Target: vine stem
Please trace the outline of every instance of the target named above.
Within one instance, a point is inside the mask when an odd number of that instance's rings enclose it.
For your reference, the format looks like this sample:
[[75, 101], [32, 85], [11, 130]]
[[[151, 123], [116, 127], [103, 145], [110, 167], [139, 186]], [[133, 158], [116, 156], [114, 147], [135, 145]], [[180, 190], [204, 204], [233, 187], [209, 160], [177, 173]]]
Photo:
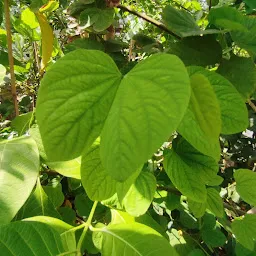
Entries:
[[11, 81], [11, 90], [14, 106], [15, 112], [15, 116], [18, 116], [19, 114], [18, 104], [17, 97], [16, 87], [15, 82], [14, 63], [12, 47], [12, 39], [11, 28], [10, 15], [9, 0], [4, 0], [4, 5], [5, 19], [7, 35], [8, 56], [9, 62], [10, 73]]
[[95, 201], [92, 207], [90, 214], [86, 223], [81, 225], [84, 225], [84, 229], [80, 237], [78, 242], [77, 249], [80, 253], [81, 251], [81, 249], [83, 241], [90, 225], [91, 225], [92, 219], [94, 215], [98, 202], [99, 201]]
[[141, 13], [138, 12], [134, 10], [130, 7], [119, 4], [117, 7], [118, 8], [122, 10], [130, 13], [152, 24], [162, 30], [170, 34], [175, 37], [175, 38], [180, 40], [181, 38], [181, 37], [169, 29], [162, 23], [152, 18], [145, 14]]

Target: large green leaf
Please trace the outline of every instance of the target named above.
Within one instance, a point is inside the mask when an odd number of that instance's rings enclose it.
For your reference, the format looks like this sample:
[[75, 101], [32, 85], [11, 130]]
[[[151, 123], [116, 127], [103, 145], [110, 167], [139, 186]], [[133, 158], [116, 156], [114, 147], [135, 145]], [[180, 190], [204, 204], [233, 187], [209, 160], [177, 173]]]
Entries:
[[192, 67], [188, 67], [188, 71], [190, 75], [197, 74], [203, 74], [209, 81], [217, 97], [220, 106], [221, 114], [221, 133], [226, 134], [232, 134], [240, 132], [245, 130], [248, 126], [248, 113], [246, 105], [243, 100], [241, 96], [231, 83], [226, 79], [222, 76], [212, 71], [209, 71], [201, 67], [190, 66]]
[[144, 256], [151, 255], [149, 256], [170, 255], [174, 256], [178, 255], [173, 247], [171, 247], [168, 241], [157, 232], [149, 227], [145, 225], [137, 223], [129, 223], [127, 224], [116, 224], [110, 225], [106, 227], [100, 228], [95, 229], [96, 232], [102, 232], [103, 236], [101, 252], [103, 256], [107, 256], [111, 255], [114, 256], [127, 255], [140, 256]]
[[248, 203], [253, 205], [256, 206], [256, 173], [250, 170], [244, 169], [240, 169], [236, 171], [235, 170], [234, 177], [236, 181], [236, 189], [242, 198], [244, 200]]
[[82, 157], [81, 174], [81, 180], [84, 187], [89, 198], [93, 200], [101, 201], [109, 198], [115, 194], [116, 190], [117, 181], [112, 178], [105, 170], [105, 169], [102, 165], [100, 157], [100, 141], [98, 138], [89, 150], [84, 153]]
[[29, 137], [23, 137], [16, 139], [10, 140], [0, 143], [0, 157], [1, 161], [0, 176], [0, 224], [4, 224], [10, 222], [15, 215], [19, 210], [25, 202], [29, 196], [36, 182], [37, 177], [39, 173], [39, 153], [35, 142]]
[[248, 249], [252, 251], [255, 251], [256, 233], [256, 215], [254, 214], [246, 214], [244, 218], [237, 218], [231, 223], [232, 230], [238, 241], [241, 244]]
[[35, 216], [49, 216], [61, 219], [61, 216], [57, 211], [54, 206], [54, 205], [47, 195], [44, 191], [40, 183], [41, 182], [37, 182], [37, 185], [34, 191], [23, 206], [18, 213], [16, 217], [18, 220]]
[[16, 222], [5, 225], [0, 227], [0, 247], [1, 255], [8, 256], [20, 255], [33, 256], [55, 256], [63, 252], [63, 248], [59, 234], [55, 230], [44, 224], [35, 222], [23, 221], [25, 222]]
[[171, 44], [169, 52], [178, 56], [183, 61], [186, 66], [193, 65], [201, 66], [214, 65], [217, 63], [220, 63], [222, 55], [222, 50], [220, 44], [216, 41], [214, 37], [210, 36], [198, 36], [192, 37], [185, 38], [180, 41]]
[[230, 59], [231, 60], [227, 60], [223, 59], [222, 62], [217, 71], [219, 73], [230, 81], [236, 88], [244, 98], [245, 100], [249, 98], [254, 92], [256, 88], [256, 70], [255, 65], [252, 59], [251, 58], [239, 57], [235, 55], [232, 55]]
[[177, 128], [184, 114], [188, 104], [190, 93], [189, 79], [184, 65], [179, 58], [173, 55], [165, 54], [155, 54], [135, 66], [129, 73], [125, 75], [121, 83], [102, 132], [101, 139], [101, 156], [103, 165], [109, 174], [119, 181], [124, 181], [135, 171], [146, 162], [161, 145]]
[[194, 147], [201, 152], [212, 157], [217, 160], [219, 159], [220, 150], [219, 141], [219, 137], [221, 126], [220, 107], [217, 98], [213, 89], [210, 84], [208, 79], [204, 76], [200, 74], [196, 74], [191, 76], [191, 83], [192, 91], [189, 106], [178, 128], [178, 132]]
[[152, 173], [148, 172], [142, 171], [130, 188], [124, 197], [122, 201], [122, 203], [127, 213], [128, 213], [133, 216], [139, 216], [145, 214], [149, 207], [153, 199], [156, 189], [156, 181], [155, 177]]
[[218, 165], [216, 161], [212, 158], [202, 154], [190, 145], [186, 140], [180, 138], [173, 141], [173, 145], [172, 149], [167, 151], [165, 158], [164, 165], [166, 171], [169, 177], [173, 183], [183, 194], [187, 196], [192, 200], [196, 202], [205, 202], [207, 197], [205, 185], [217, 185], [219, 179], [217, 175], [218, 169]]
[[45, 75], [42, 81], [39, 91], [36, 114], [45, 150], [49, 160], [59, 161], [70, 160], [75, 158], [82, 154], [83, 149], [89, 147], [99, 135], [115, 95], [116, 91], [121, 79], [121, 75], [116, 66], [111, 58], [102, 52], [93, 50], [85, 50], [79, 49], [68, 54], [56, 62]]

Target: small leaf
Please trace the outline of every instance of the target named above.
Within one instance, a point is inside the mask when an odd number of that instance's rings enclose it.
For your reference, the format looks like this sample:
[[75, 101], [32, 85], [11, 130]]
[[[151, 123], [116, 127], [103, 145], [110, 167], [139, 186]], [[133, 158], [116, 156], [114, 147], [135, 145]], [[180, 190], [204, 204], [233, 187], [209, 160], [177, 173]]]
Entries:
[[224, 211], [222, 199], [219, 194], [217, 190], [213, 188], [207, 188], [207, 209], [208, 209], [218, 217], [223, 217], [224, 213]]
[[124, 255], [145, 256], [150, 254], [151, 256], [168, 255], [176, 256], [178, 255], [173, 247], [171, 247], [168, 241], [157, 232], [149, 227], [142, 224], [136, 223], [131, 223], [127, 224], [116, 224], [110, 225], [106, 227], [100, 228], [95, 229], [96, 232], [101, 232], [103, 236], [101, 252], [103, 256], [109, 256], [107, 255], [117, 256]]
[[234, 177], [236, 181], [236, 189], [242, 198], [244, 200], [248, 203], [253, 205], [256, 206], [256, 189], [255, 191], [256, 185], [256, 173], [250, 170], [244, 169], [238, 169], [240, 170], [236, 170], [234, 174]]
[[189, 81], [185, 67], [177, 56], [166, 54], [155, 54], [136, 65], [129, 73], [125, 75], [119, 87], [118, 91], [103, 129], [101, 137], [101, 145], [100, 152], [103, 165], [108, 173], [115, 179], [119, 181], [124, 181], [147, 161], [152, 155], [162, 144], [177, 128], [186, 110], [190, 95], [190, 90]]
[[50, 25], [47, 20], [46, 16], [44, 14], [37, 12], [36, 15], [37, 18], [40, 26], [41, 31], [42, 43], [42, 63], [41, 70], [44, 70], [51, 58], [53, 50], [54, 40], [53, 31]]
[[231, 223], [232, 230], [238, 242], [246, 248], [252, 251], [255, 251], [256, 233], [256, 215], [254, 214], [246, 214], [244, 218], [237, 218]]
[[32, 191], [36, 181], [39, 171], [39, 153], [35, 142], [29, 137], [21, 137], [13, 140], [3, 141], [0, 145], [0, 157], [1, 161], [0, 176], [0, 225], [10, 222], [25, 202], [29, 196]]
[[188, 197], [188, 204], [189, 208], [193, 214], [196, 218], [201, 218], [204, 214], [206, 210], [206, 202], [196, 202], [192, 200], [191, 201]]
[[21, 12], [21, 20], [32, 29], [36, 29], [39, 25], [38, 21], [35, 15], [30, 9], [31, 8], [27, 8]]
[[122, 202], [125, 208], [126, 212], [133, 216], [137, 217], [146, 213], [153, 199], [156, 189], [156, 181], [155, 177], [152, 173], [148, 172], [142, 171], [135, 181], [131, 186], [129, 190], [123, 199]]
[[43, 186], [43, 190], [44, 190], [49, 199], [52, 203], [54, 205], [55, 209], [59, 207], [63, 204], [65, 198], [62, 191], [62, 187], [61, 183], [57, 181], [58, 182], [56, 182], [52, 184], [48, 184], [47, 186]]
[[210, 156], [217, 160], [219, 159], [220, 153], [219, 138], [221, 127], [220, 109], [219, 104], [214, 91], [206, 77], [200, 74], [196, 74], [191, 76], [191, 83], [192, 91], [189, 106], [185, 115], [183, 119], [178, 128], [178, 132], [194, 147], [202, 153], [206, 155]]
[[42, 223], [38, 223], [34, 222], [25, 221], [23, 222], [16, 222], [5, 225], [0, 227], [0, 248], [1, 254], [5, 256], [21, 255], [51, 256], [55, 256], [59, 254], [64, 252], [60, 237], [57, 231]]
[[89, 148], [94, 141], [99, 136], [121, 79], [121, 75], [112, 59], [103, 52], [92, 50], [85, 50], [79, 49], [68, 54], [56, 62], [47, 72], [41, 82], [37, 104], [36, 114], [44, 146], [49, 160], [62, 161], [73, 159], [81, 155], [82, 151]]
[[18, 132], [19, 136], [23, 135], [29, 128], [29, 125], [33, 116], [33, 112], [27, 112], [29, 113], [18, 115], [20, 116], [15, 117], [11, 124], [11, 126], [14, 130]]
[[252, 59], [250, 58], [240, 57], [233, 55], [232, 55], [229, 61], [224, 59], [223, 60], [217, 71], [219, 73], [227, 79], [233, 84], [243, 97], [246, 101], [254, 92], [256, 88], [256, 70], [255, 65]]
[[235, 88], [227, 79], [215, 72], [207, 70], [201, 67], [190, 66], [192, 67], [188, 67], [188, 71], [190, 75], [197, 74], [201, 74], [205, 76], [209, 81], [217, 97], [220, 106], [221, 114], [221, 124], [222, 122], [221, 133], [224, 134], [232, 134], [240, 132], [245, 130], [248, 126], [248, 111], [246, 105], [243, 100], [241, 96]]

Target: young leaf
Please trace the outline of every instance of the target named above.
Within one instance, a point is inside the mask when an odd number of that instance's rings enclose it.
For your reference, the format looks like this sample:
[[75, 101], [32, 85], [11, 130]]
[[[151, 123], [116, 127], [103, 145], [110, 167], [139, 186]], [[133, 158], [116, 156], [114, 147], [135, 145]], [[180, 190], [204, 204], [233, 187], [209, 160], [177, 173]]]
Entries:
[[137, 217], [146, 213], [153, 199], [156, 189], [156, 181], [155, 177], [152, 173], [148, 172], [142, 171], [135, 181], [131, 186], [124, 198], [123, 197], [122, 204], [123, 204], [126, 211], [128, 213], [133, 216]]
[[165, 158], [164, 165], [166, 171], [169, 177], [173, 183], [184, 195], [189, 197], [192, 200], [196, 202], [202, 203], [206, 201], [207, 194], [205, 185], [215, 185], [215, 178], [218, 171], [218, 166], [215, 160], [210, 157], [204, 155], [199, 152], [192, 147], [188, 142], [183, 139], [177, 139], [173, 141], [173, 145], [172, 149], [167, 151]]
[[127, 224], [116, 224], [110, 225], [106, 227], [100, 228], [95, 229], [96, 232], [101, 232], [103, 236], [101, 251], [102, 255], [105, 256], [111, 255], [114, 256], [126, 255], [143, 256], [152, 255], [150, 256], [169, 255], [176, 256], [178, 255], [173, 247], [171, 247], [168, 241], [157, 232], [149, 227], [142, 224], [136, 223], [131, 223]]
[[196, 218], [201, 218], [204, 214], [206, 210], [206, 204], [207, 206], [206, 202], [196, 202], [192, 200], [189, 197], [188, 199], [188, 204], [189, 208], [193, 214]]
[[43, 186], [43, 189], [46, 194], [47, 195], [49, 199], [52, 203], [54, 205], [55, 209], [59, 207], [63, 204], [65, 198], [63, 193], [62, 190], [62, 184], [59, 182], [57, 181], [52, 184], [48, 184], [47, 186]]
[[45, 150], [50, 160], [61, 161], [70, 160], [80, 156], [84, 149], [88, 149], [100, 133], [115, 95], [116, 91], [121, 79], [121, 75], [112, 59], [107, 55], [99, 51], [79, 49], [68, 54], [56, 62], [45, 75], [42, 81], [39, 91], [36, 114]]
[[11, 127], [16, 131], [18, 132], [19, 136], [23, 135], [29, 128], [29, 125], [33, 116], [33, 112], [27, 112], [29, 113], [18, 115], [20, 116], [15, 117], [11, 123]]
[[41, 31], [42, 43], [42, 63], [41, 70], [45, 69], [45, 68], [50, 60], [52, 55], [53, 49], [54, 40], [53, 31], [47, 20], [46, 16], [44, 14], [37, 12], [36, 15], [37, 18], [40, 26]]
[[212, 157], [217, 160], [219, 159], [220, 150], [219, 141], [219, 136], [221, 128], [220, 107], [214, 91], [206, 77], [200, 74], [196, 74], [191, 76], [191, 83], [192, 91], [189, 106], [178, 128], [178, 131], [191, 145], [204, 154]]
[[249, 97], [250, 97], [255, 90], [256, 88], [256, 70], [255, 65], [252, 59], [250, 58], [240, 57], [233, 55], [232, 55], [229, 61], [224, 59], [223, 60], [217, 71], [220, 74], [230, 81], [240, 93], [246, 101]]
[[107, 173], [102, 165], [100, 157], [100, 141], [101, 140], [97, 139], [89, 150], [84, 153], [82, 157], [81, 174], [81, 180], [84, 187], [89, 198], [94, 201], [101, 201], [109, 198], [115, 194], [116, 192], [117, 181], [115, 180]]
[[189, 79], [184, 65], [179, 58], [173, 55], [165, 54], [155, 54], [135, 66], [129, 73], [125, 75], [121, 83], [107, 119], [102, 132], [100, 153], [103, 165], [108, 173], [114, 178], [119, 181], [124, 181], [150, 158], [152, 155], [161, 145], [177, 128], [186, 110], [190, 95]]
[[220, 106], [221, 114], [221, 134], [232, 134], [240, 132], [245, 130], [248, 126], [248, 113], [246, 105], [243, 100], [241, 96], [232, 84], [226, 79], [222, 76], [213, 71], [209, 71], [201, 67], [190, 66], [192, 67], [188, 67], [188, 71], [190, 75], [201, 74], [205, 76], [209, 81], [217, 97]]
[[25, 202], [29, 196], [36, 182], [37, 177], [39, 172], [39, 153], [36, 144], [32, 138], [28, 137], [21, 137], [21, 138], [9, 140], [0, 143], [0, 162], [1, 166], [0, 173], [1, 178], [0, 181], [0, 224], [4, 224], [10, 222]]
[[25, 222], [16, 222], [5, 225], [0, 227], [0, 250], [2, 255], [7, 256], [19, 255], [36, 256], [55, 256], [59, 254], [64, 252], [64, 250], [61, 242], [60, 235], [55, 230], [44, 224], [35, 222], [23, 221]]
[[235, 236], [239, 243], [248, 249], [252, 251], [255, 251], [256, 233], [256, 215], [254, 214], [246, 214], [244, 218], [237, 218], [231, 223], [232, 230]]
[[256, 185], [256, 173], [250, 170], [244, 169], [238, 169], [240, 170], [236, 170], [234, 174], [234, 177], [236, 181], [236, 189], [242, 198], [244, 200], [248, 203], [253, 205], [256, 206], [256, 189], [255, 191]]

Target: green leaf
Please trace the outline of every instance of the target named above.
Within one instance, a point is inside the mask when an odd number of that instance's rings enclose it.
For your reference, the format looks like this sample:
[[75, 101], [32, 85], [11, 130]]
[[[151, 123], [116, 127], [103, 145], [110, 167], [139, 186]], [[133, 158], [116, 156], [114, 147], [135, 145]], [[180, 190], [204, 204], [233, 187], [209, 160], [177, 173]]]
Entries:
[[208, 65], [215, 65], [216, 63], [220, 63], [222, 56], [222, 49], [219, 43], [215, 39], [214, 37], [210, 36], [199, 36], [195, 37], [184, 38], [180, 41], [171, 44], [169, 52], [178, 56], [183, 61], [186, 66], [193, 65], [202, 66], [204, 67]]
[[208, 209], [218, 217], [223, 217], [224, 215], [224, 211], [222, 199], [219, 194], [219, 193], [216, 189], [212, 188], [207, 188], [207, 209]]
[[46, 185], [48, 186], [43, 186], [43, 189], [48, 197], [50, 201], [51, 201], [55, 208], [56, 208], [60, 207], [63, 203], [65, 198], [62, 191], [62, 187], [61, 183], [57, 181], [51, 184]]
[[[109, 56], [99, 51], [81, 49], [71, 52], [56, 62], [45, 75], [40, 86], [37, 104], [36, 114], [44, 146], [49, 160], [62, 161], [73, 159], [81, 155], [82, 151], [90, 146], [99, 135], [110, 108], [118, 86], [120, 82], [121, 75], [113, 61]], [[72, 65], [72, 70], [69, 66]]]
[[79, 49], [83, 48], [81, 49], [97, 50], [104, 51], [104, 46], [99, 42], [98, 41], [84, 38], [80, 38], [73, 41], [73, 42], [66, 45], [65, 46], [65, 52], [68, 52], [73, 51]]
[[123, 199], [122, 202], [127, 213], [131, 214], [130, 215], [138, 217], [139, 216], [145, 214], [149, 207], [154, 197], [154, 196], [156, 189], [156, 181], [155, 177], [152, 173], [148, 172], [142, 171], [135, 181], [131, 186], [129, 190]]
[[216, 175], [218, 171], [218, 165], [216, 161], [210, 157], [204, 155], [199, 152], [192, 147], [188, 142], [183, 139], [177, 139], [173, 141], [173, 145], [171, 150], [168, 150], [165, 156], [164, 165], [166, 171], [169, 177], [173, 183], [184, 195], [188, 197], [192, 200], [196, 202], [202, 203], [206, 201], [207, 194], [205, 184], [214, 185]]
[[232, 134], [244, 131], [248, 126], [248, 113], [246, 105], [243, 100], [241, 96], [231, 83], [226, 79], [222, 76], [213, 71], [209, 71], [201, 67], [190, 66], [192, 67], [188, 67], [188, 71], [190, 75], [201, 74], [205, 76], [209, 81], [217, 97], [220, 106], [221, 114], [221, 134]]
[[32, 191], [36, 181], [39, 171], [39, 155], [37, 147], [35, 142], [29, 137], [23, 137], [19, 138], [10, 140], [0, 143], [0, 157], [1, 161], [0, 176], [1, 176], [0, 183], [0, 225], [10, 222], [25, 202], [29, 196]]
[[214, 91], [211, 85], [206, 77], [200, 74], [196, 74], [191, 76], [191, 83], [192, 91], [189, 105], [181, 123], [178, 128], [178, 132], [194, 147], [202, 153], [206, 155], [210, 156], [217, 160], [219, 159], [220, 153], [219, 138], [221, 127], [220, 109], [219, 104]]
[[196, 202], [192, 200], [189, 197], [188, 199], [188, 204], [189, 208], [193, 214], [196, 218], [201, 218], [204, 214], [206, 210], [206, 202]]
[[244, 169], [238, 169], [240, 170], [236, 170], [234, 174], [234, 177], [236, 181], [236, 189], [242, 198], [244, 200], [248, 203], [253, 205], [256, 206], [256, 189], [255, 191], [256, 185], [256, 173], [250, 170]]
[[224, 245], [227, 239], [226, 239], [225, 235], [221, 232], [220, 228], [216, 228], [214, 229], [203, 229], [201, 233], [202, 234], [202, 238], [206, 244], [207, 244], [213, 247], [220, 247]]
[[201, 30], [196, 23], [196, 22], [191, 14], [190, 14], [186, 11], [181, 9], [179, 10], [171, 6], [166, 6], [164, 10], [162, 15], [164, 22], [169, 29], [181, 37], [196, 36], [198, 36], [202, 34], [208, 34], [219, 33], [219, 31], [210, 29], [208, 30]]
[[100, 32], [105, 30], [106, 29], [112, 24], [114, 16], [114, 10], [113, 8], [101, 9], [94, 7], [90, 8], [88, 8], [81, 12], [79, 20], [80, 20], [80, 24], [85, 27], [88, 27], [93, 26], [93, 28], [96, 32]]
[[81, 179], [80, 173], [81, 163], [81, 157], [79, 157], [72, 160], [67, 161], [55, 162], [47, 162], [47, 164], [51, 169], [56, 171], [62, 175], [66, 177], [69, 177], [77, 179]]
[[31, 8], [28, 8], [24, 9], [21, 13], [21, 21], [27, 25], [32, 29], [35, 29], [40, 26], [39, 25], [38, 21], [35, 15], [30, 9]]
[[220, 8], [212, 8], [209, 14], [208, 18], [209, 22], [213, 24], [218, 27], [224, 28], [230, 30], [241, 31], [246, 32], [248, 31], [246, 27], [243, 24], [244, 17], [239, 11], [234, 8], [224, 6]]
[[11, 126], [14, 130], [18, 132], [19, 136], [23, 135], [29, 128], [30, 123], [33, 116], [33, 112], [27, 112], [29, 113], [18, 115], [20, 116], [15, 117], [11, 124]]
[[200, 30], [191, 14], [190, 14], [184, 10], [179, 10], [171, 6], [166, 6], [163, 12], [162, 16], [165, 23], [170, 30], [178, 34], [183, 37], [187, 36], [188, 33], [190, 36], [191, 31], [200, 31]]
[[58, 211], [60, 214], [64, 222], [69, 223], [71, 225], [75, 225], [76, 219], [76, 213], [72, 208], [68, 207], [60, 207], [58, 210]]
[[125, 75], [121, 83], [107, 119], [101, 137], [101, 147], [100, 152], [103, 165], [108, 173], [114, 178], [119, 181], [124, 181], [135, 171], [146, 162], [161, 145], [177, 128], [186, 110], [190, 95], [190, 90], [189, 81], [185, 67], [177, 56], [166, 54], [155, 54], [135, 66], [129, 73]]
[[64, 252], [59, 234], [48, 226], [42, 223], [31, 222], [25, 221], [27, 222], [16, 222], [5, 225], [0, 227], [0, 250], [2, 255], [7, 256], [19, 255], [34, 256], [55, 256], [63, 252]]
[[193, 250], [196, 246], [195, 242], [192, 240], [190, 236], [173, 228], [172, 228], [166, 232], [169, 238], [171, 246], [173, 246], [176, 250], [179, 255], [183, 256], [187, 256], [191, 250]]
[[1, 0], [0, 3], [0, 26], [3, 20], [3, 12], [4, 14], [3, 5], [3, 1]]
[[249, 250], [254, 251], [256, 248], [255, 249], [256, 233], [256, 215], [254, 214], [246, 214], [244, 218], [237, 218], [231, 223], [232, 230], [235, 236], [239, 243]]
[[243, 97], [246, 101], [254, 92], [256, 88], [256, 70], [255, 65], [252, 59], [251, 58], [239, 57], [235, 55], [232, 55], [229, 61], [224, 59], [223, 60], [217, 71], [219, 73], [233, 84]]
[[34, 191], [20, 210], [17, 215], [16, 218], [18, 220], [35, 216], [47, 216], [54, 217], [60, 219], [62, 218], [55, 208], [53, 204], [44, 191], [40, 183], [41, 182], [37, 182], [37, 185]]
[[59, 219], [53, 218], [54, 217], [44, 216], [36, 216], [28, 218], [21, 220], [25, 222], [26, 221], [36, 222], [43, 223], [49, 226], [60, 234], [69, 230], [73, 228], [74, 227], [70, 225]]
[[94, 201], [101, 201], [109, 198], [116, 193], [116, 189], [117, 181], [112, 178], [105, 170], [105, 169], [102, 165], [100, 157], [100, 141], [98, 138], [89, 150], [84, 153], [82, 157], [81, 174], [81, 179], [83, 187], [84, 187], [89, 198]]
[[105, 256], [111, 255], [114, 256], [126, 255], [143, 256], [149, 255], [153, 256], [166, 255], [171, 255], [173, 256], [178, 255], [173, 247], [171, 247], [168, 241], [157, 232], [149, 227], [142, 224], [136, 223], [130, 223], [128, 224], [115, 224], [93, 230], [93, 231], [100, 232], [103, 234], [102, 246], [101, 251], [102, 255]]
[[0, 66], [0, 86], [4, 81], [4, 79], [6, 75], [6, 69], [1, 63]]

